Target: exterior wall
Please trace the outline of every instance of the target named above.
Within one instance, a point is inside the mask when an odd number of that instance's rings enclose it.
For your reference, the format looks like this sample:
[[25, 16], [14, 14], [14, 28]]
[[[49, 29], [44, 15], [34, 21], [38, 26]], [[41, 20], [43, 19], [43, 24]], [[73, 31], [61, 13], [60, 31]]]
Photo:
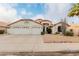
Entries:
[[0, 27], [0, 30], [5, 30], [7, 28], [3, 27]]
[[61, 24], [57, 24], [57, 25], [52, 27], [52, 32], [54, 35], [57, 31], [58, 33], [58, 26], [61, 26]]
[[11, 27], [7, 29], [7, 33], [12, 34], [41, 34], [42, 30], [42, 25], [36, 23], [32, 21], [20, 21], [18, 22], [9, 26]]
[[74, 28], [68, 27], [67, 30], [68, 32], [71, 28], [73, 30], [74, 34], [75, 35], [79, 35], [79, 28]]

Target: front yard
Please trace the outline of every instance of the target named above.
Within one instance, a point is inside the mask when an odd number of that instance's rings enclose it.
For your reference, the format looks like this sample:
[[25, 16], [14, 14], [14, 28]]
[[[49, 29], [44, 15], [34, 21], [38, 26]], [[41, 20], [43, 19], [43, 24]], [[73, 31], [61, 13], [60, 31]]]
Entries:
[[[56, 54], [60, 55], [64, 55], [63, 54], [58, 52], [59, 50], [60, 52], [64, 51], [64, 52], [68, 51], [72, 52], [77, 51], [79, 50], [79, 37], [67, 37], [69, 36], [65, 37], [67, 36], [53, 35], [0, 35], [0, 55], [58, 55]], [[67, 42], [71, 40], [72, 41], [74, 42], [72, 43], [62, 43], [64, 42], [59, 43], [57, 42], [63, 41], [66, 40]], [[71, 55], [74, 55], [74, 53], [71, 53]], [[78, 54], [76, 55], [79, 55], [79, 51]], [[54, 40], [54, 44], [53, 42]], [[49, 43], [50, 42], [52, 43]], [[75, 42], [77, 43], [74, 43]], [[54, 53], [55, 52], [57, 53]]]
[[69, 36], [57, 35], [53, 35], [48, 34], [44, 35], [43, 39], [44, 37], [43, 41], [46, 43], [79, 43], [79, 36]]

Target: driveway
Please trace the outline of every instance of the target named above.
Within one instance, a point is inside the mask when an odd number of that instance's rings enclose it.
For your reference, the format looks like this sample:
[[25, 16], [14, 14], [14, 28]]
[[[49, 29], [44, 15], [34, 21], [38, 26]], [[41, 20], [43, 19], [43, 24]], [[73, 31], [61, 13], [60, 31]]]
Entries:
[[1, 53], [6, 52], [48, 52], [61, 51], [66, 51], [67, 50], [72, 51], [79, 50], [79, 43], [44, 43], [43, 38], [44, 40], [44, 36], [38, 35], [0, 35], [0, 53], [3, 52]]

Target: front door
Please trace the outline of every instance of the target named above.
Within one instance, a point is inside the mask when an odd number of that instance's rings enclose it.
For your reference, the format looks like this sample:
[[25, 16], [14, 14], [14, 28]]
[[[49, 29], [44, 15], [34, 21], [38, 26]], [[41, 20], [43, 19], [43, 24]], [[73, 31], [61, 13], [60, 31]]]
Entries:
[[62, 32], [62, 27], [60, 26], [58, 26], [58, 32]]

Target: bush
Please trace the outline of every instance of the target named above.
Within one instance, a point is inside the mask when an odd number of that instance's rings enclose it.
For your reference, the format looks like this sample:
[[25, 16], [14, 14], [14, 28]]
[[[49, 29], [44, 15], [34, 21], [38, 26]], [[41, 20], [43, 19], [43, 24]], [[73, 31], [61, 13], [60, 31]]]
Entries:
[[41, 35], [44, 35], [45, 33], [46, 32], [41, 32]]
[[61, 34], [58, 32], [54, 33], [57, 34]]
[[47, 34], [52, 34], [52, 30], [49, 26], [47, 29], [46, 27]]
[[4, 30], [0, 30], [0, 34], [4, 34]]
[[66, 31], [64, 35], [67, 36], [74, 36], [73, 30], [69, 30], [71, 31]]

